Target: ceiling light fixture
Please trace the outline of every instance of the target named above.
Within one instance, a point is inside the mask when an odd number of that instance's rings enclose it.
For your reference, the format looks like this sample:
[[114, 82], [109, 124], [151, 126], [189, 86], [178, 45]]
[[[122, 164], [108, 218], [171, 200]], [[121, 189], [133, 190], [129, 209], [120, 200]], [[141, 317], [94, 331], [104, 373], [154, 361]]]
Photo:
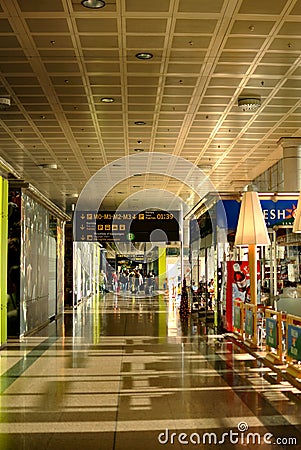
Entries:
[[113, 103], [115, 101], [114, 98], [106, 97], [102, 98], [101, 97], [101, 102], [106, 103]]
[[84, 7], [92, 9], [99, 9], [104, 7], [105, 6], [105, 2], [102, 0], [85, 0], [81, 1], [81, 3]]
[[146, 60], [152, 59], [153, 58], [153, 54], [152, 54], [148, 52], [140, 52], [135, 55], [137, 59]]
[[238, 99], [238, 106], [242, 111], [247, 112], [254, 112], [259, 109], [260, 105], [261, 107], [261, 102], [260, 98], [250, 97], [242, 97]]
[[135, 148], [134, 151], [137, 152], [144, 152], [144, 149], [140, 148]]
[[76, 193], [65, 193], [65, 196], [69, 198], [77, 198], [80, 196]]
[[57, 164], [55, 163], [42, 163], [44, 164], [40, 164], [37, 166], [43, 169], [57, 169]]
[[212, 169], [213, 165], [214, 164], [198, 164], [197, 167], [202, 170], [208, 170]]
[[6, 97], [1, 97], [0, 100], [0, 109], [1, 111], [9, 109], [11, 105], [11, 101], [10, 98]]
[[147, 123], [143, 121], [135, 121], [135, 123], [134, 121], [135, 125], [144, 125]]

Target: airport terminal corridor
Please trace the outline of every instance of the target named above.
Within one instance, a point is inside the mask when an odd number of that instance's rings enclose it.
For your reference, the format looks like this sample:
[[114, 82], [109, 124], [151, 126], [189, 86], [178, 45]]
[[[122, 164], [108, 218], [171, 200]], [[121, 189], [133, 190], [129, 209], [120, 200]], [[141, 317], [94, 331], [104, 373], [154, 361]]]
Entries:
[[283, 448], [300, 448], [301, 442], [300, 424], [301, 418], [300, 391], [286, 382], [278, 382], [275, 373], [235, 344], [232, 337], [214, 334], [214, 329], [191, 316], [185, 321], [181, 321], [173, 298], [163, 294], [152, 296], [107, 293], [90, 297], [76, 308], [67, 310], [62, 321], [53, 322], [38, 333], [21, 341], [10, 341], [1, 354], [1, 450], [140, 450], [196, 448], [254, 449]]

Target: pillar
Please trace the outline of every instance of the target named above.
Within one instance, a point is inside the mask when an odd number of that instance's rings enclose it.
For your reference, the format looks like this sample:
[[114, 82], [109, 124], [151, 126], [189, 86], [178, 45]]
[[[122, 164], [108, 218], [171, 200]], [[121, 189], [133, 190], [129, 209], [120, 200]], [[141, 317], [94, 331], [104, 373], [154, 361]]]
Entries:
[[283, 190], [287, 192], [291, 192], [300, 191], [301, 187], [301, 137], [283, 137], [277, 142], [282, 146], [283, 150], [283, 175], [284, 179]]

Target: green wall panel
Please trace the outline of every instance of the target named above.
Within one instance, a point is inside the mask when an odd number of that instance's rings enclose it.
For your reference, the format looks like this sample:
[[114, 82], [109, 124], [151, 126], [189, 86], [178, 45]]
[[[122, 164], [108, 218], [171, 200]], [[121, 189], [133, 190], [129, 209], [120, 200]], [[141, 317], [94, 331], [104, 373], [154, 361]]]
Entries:
[[5, 344], [7, 340], [7, 260], [8, 238], [8, 181], [0, 176], [0, 300], [1, 304], [0, 313], [1, 314], [0, 321], [0, 345]]

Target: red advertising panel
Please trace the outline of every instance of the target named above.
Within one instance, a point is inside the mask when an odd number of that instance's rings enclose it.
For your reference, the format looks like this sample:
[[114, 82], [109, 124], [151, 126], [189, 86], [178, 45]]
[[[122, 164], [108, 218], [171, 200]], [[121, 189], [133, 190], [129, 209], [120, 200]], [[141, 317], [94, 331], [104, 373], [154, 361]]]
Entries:
[[[234, 300], [240, 300], [246, 303], [250, 303], [250, 286], [249, 265], [248, 261], [227, 261], [227, 279], [226, 302], [226, 327], [228, 331], [233, 331], [234, 304]], [[258, 260], [257, 265], [257, 280], [260, 280], [260, 263]], [[258, 289], [260, 293], [260, 287], [258, 282]]]

